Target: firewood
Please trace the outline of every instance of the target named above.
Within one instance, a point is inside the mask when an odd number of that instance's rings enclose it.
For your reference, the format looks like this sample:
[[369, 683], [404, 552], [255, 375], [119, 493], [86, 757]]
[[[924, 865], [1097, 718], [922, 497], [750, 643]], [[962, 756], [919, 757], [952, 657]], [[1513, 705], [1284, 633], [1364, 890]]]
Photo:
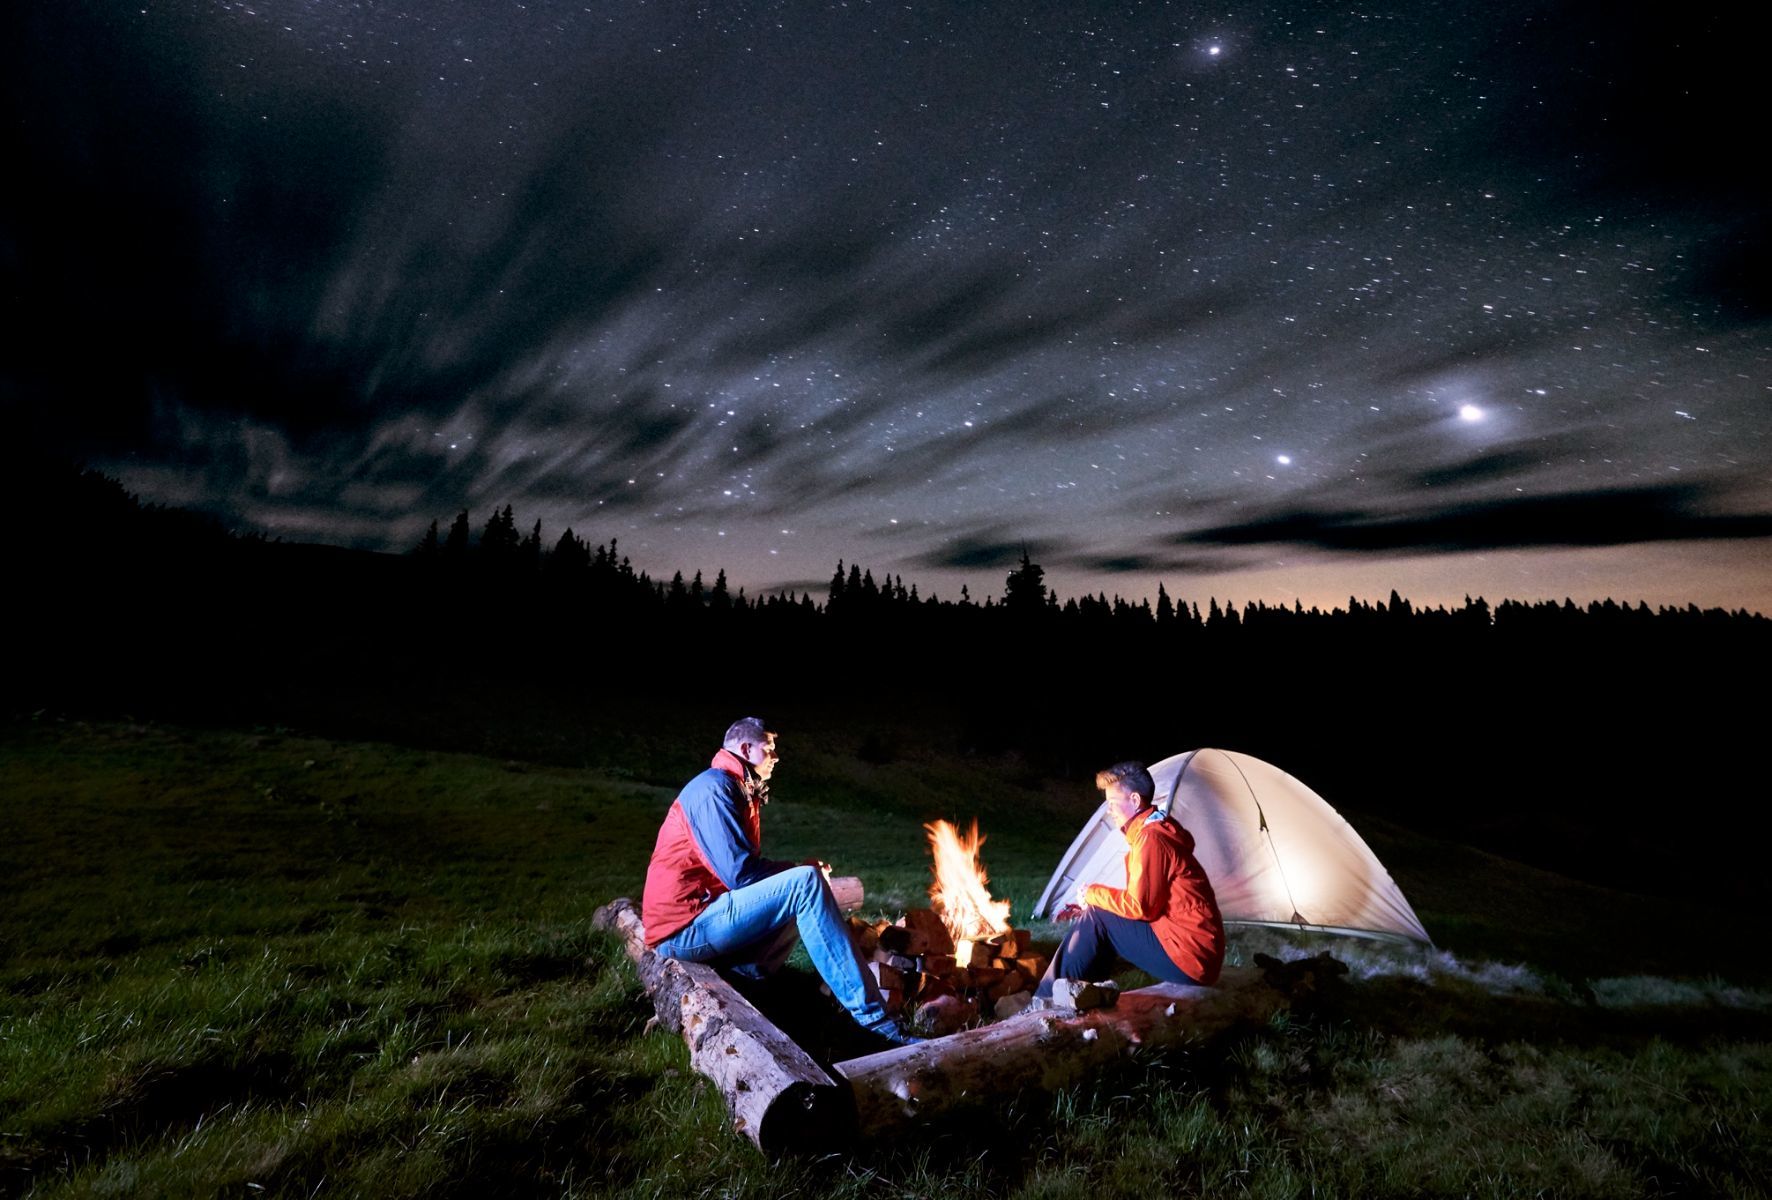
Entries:
[[1009, 969], [1001, 979], [988, 987], [987, 997], [993, 1004], [1006, 996], [1032, 989], [1032, 982], [1017, 969]]
[[916, 969], [916, 960], [892, 952], [881, 947], [876, 949], [870, 957], [870, 961], [891, 966], [896, 970], [902, 972], [912, 971]]
[[846, 1141], [854, 1125], [844, 1089], [798, 1046], [708, 966], [659, 957], [645, 946], [643, 922], [632, 900], [620, 899], [595, 911], [592, 925], [620, 936], [655, 1009], [660, 1026], [680, 1034], [688, 1045], [690, 1064], [718, 1087], [737, 1131], [771, 1156], [793, 1148], [820, 1148]]
[[929, 952], [940, 953], [952, 953], [954, 949], [953, 939], [941, 917], [929, 909], [911, 909], [898, 921], [899, 925], [920, 931], [927, 939]]
[[850, 938], [858, 953], [865, 959], [869, 958], [878, 947], [879, 942], [878, 933], [871, 924], [852, 917], [849, 922]]
[[950, 977], [926, 971], [921, 977], [917, 998], [922, 1003], [947, 995], [955, 995], [955, 988]]
[[922, 960], [925, 973], [937, 975], [950, 975], [956, 970], [957, 964], [952, 954], [941, 954], [931, 953], [923, 956]]
[[1025, 954], [1014, 959], [1016, 967], [1032, 978], [1037, 979], [1044, 975], [1048, 959], [1044, 956], [1033, 954]]
[[888, 926], [879, 933], [879, 945], [893, 952], [909, 957], [915, 957], [929, 952], [929, 939], [924, 931], [901, 926]]
[[1029, 930], [1012, 928], [995, 934], [985, 940], [997, 948], [998, 957], [1009, 959], [1017, 957], [1026, 951], [1031, 942]]
[[991, 964], [996, 959], [996, 948], [986, 941], [978, 940], [962, 939], [955, 944], [954, 957], [957, 967], [979, 967]]
[[883, 991], [889, 988], [894, 989], [902, 989], [902, 976], [900, 971], [890, 964], [879, 962], [872, 962], [867, 964], [870, 972]]
[[987, 988], [1000, 982], [1007, 973], [1002, 967], [992, 965], [967, 968], [966, 976], [969, 986], [975, 989]]

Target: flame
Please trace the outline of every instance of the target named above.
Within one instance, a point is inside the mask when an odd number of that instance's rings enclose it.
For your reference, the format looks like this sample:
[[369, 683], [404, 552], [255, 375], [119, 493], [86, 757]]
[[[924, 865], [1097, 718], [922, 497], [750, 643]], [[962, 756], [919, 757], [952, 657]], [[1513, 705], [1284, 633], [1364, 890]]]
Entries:
[[978, 852], [984, 840], [974, 820], [964, 837], [955, 826], [944, 820], [938, 820], [925, 826], [933, 852], [935, 883], [930, 890], [931, 903], [956, 941], [983, 938], [1010, 930], [1009, 915], [1012, 902], [993, 900], [987, 887], [988, 877], [978, 858]]

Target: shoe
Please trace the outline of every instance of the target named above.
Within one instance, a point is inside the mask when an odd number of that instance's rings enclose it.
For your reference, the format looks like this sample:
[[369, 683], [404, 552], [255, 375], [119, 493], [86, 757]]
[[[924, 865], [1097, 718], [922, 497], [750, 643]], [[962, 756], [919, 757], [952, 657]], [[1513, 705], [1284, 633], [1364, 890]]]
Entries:
[[888, 1018], [878, 1023], [864, 1027], [866, 1031], [884, 1040], [895, 1048], [920, 1044], [930, 1040], [907, 1032], [894, 1019]]

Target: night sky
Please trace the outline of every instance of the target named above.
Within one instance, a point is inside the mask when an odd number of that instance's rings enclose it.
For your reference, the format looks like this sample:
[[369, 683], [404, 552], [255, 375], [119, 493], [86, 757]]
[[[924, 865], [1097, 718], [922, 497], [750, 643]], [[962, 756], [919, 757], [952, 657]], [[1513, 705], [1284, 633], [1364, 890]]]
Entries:
[[735, 588], [825, 587], [839, 555], [949, 597], [994, 594], [1025, 547], [1060, 591], [1321, 603], [1400, 592], [1422, 603], [1573, 597], [1772, 608], [1772, 264], [1757, 146], [1766, 108], [1756, 25], [1705, 6], [906, 3], [408, 3], [23, 0], [4, 17], [9, 182], [0, 203], [9, 333], [0, 396], [13, 442], [91, 462], [148, 499], [196, 507], [284, 538], [407, 550], [432, 520], [512, 504], [522, 526], [610, 539], [655, 577], [725, 567]]

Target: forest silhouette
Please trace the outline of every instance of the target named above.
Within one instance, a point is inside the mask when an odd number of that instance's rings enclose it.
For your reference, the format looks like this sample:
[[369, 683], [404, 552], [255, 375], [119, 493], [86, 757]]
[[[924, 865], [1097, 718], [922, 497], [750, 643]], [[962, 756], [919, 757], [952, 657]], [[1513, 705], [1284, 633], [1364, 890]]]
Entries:
[[1327, 609], [1191, 598], [1162, 584], [1154, 602], [1095, 594], [1060, 599], [1026, 554], [990, 596], [922, 594], [915, 582], [840, 560], [822, 593], [732, 591], [723, 568], [655, 578], [610, 542], [521, 523], [511, 506], [434, 523], [409, 554], [375, 553], [232, 533], [212, 517], [142, 502], [100, 472], [40, 462], [10, 472], [12, 511], [56, 514], [16, 526], [17, 652], [7, 686], [14, 713], [118, 714], [232, 724], [283, 724], [582, 765], [611, 765], [597, 733], [627, 722], [713, 721], [715, 712], [762, 711], [785, 726], [799, 713], [853, 722], [858, 755], [880, 759], [923, 739], [944, 752], [1000, 756], [1024, 775], [1084, 780], [1102, 762], [1212, 745], [1247, 751], [1292, 771], [1340, 806], [1614, 887], [1741, 901], [1771, 892], [1742, 826], [1758, 794], [1753, 754], [1765, 725], [1755, 695], [1772, 649], [1772, 621], [1757, 613], [1619, 602], [1468, 600], [1456, 608], [1417, 606], [1399, 595]]

